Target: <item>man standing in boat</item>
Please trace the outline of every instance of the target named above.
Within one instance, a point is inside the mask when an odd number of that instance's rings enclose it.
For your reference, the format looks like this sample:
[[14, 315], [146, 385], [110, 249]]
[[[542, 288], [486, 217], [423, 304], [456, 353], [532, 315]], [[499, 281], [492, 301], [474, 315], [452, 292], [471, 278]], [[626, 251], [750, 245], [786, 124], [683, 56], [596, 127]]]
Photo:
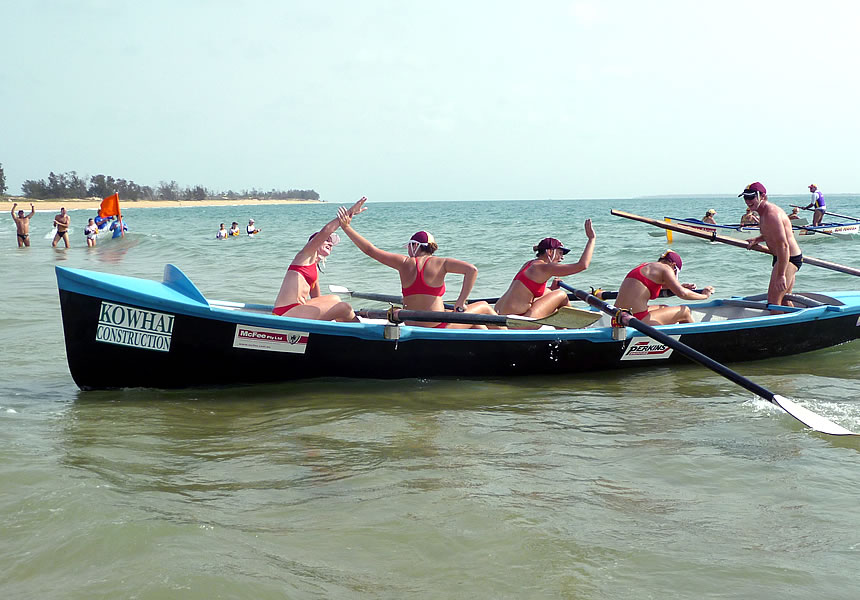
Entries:
[[773, 256], [773, 266], [768, 289], [768, 304], [794, 306], [790, 301], [785, 300], [785, 295], [791, 293], [795, 280], [795, 275], [802, 265], [803, 259], [799, 246], [794, 237], [791, 224], [786, 214], [779, 206], [769, 203], [765, 186], [759, 182], [754, 182], [746, 187], [739, 197], [743, 197], [746, 205], [760, 216], [760, 235], [747, 240], [748, 249], [754, 245], [763, 241]]
[[813, 227], [821, 225], [826, 209], [825, 201], [822, 193], [820, 192], [815, 184], [810, 184], [808, 187], [812, 195], [811, 202], [804, 208], [809, 209], [814, 206], [814, 212], [812, 225]]

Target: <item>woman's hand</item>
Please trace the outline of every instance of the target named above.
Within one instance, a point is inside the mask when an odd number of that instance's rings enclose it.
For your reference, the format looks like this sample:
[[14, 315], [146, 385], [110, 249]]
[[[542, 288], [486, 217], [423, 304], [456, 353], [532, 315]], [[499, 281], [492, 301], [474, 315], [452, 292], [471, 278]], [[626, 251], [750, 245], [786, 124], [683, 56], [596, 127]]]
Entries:
[[591, 218], [586, 219], [584, 226], [586, 235], [589, 239], [595, 239], [596, 236], [593, 228]]
[[366, 210], [364, 203], [368, 200], [364, 196], [354, 204], [349, 210], [350, 216], [354, 216]]
[[340, 222], [341, 228], [349, 226], [351, 221], [352, 216], [351, 211], [342, 206], [337, 209], [337, 215]]
[[559, 289], [560, 285], [560, 283], [563, 281], [559, 278], [554, 278], [552, 283], [550, 286], [550, 290], [553, 291]]

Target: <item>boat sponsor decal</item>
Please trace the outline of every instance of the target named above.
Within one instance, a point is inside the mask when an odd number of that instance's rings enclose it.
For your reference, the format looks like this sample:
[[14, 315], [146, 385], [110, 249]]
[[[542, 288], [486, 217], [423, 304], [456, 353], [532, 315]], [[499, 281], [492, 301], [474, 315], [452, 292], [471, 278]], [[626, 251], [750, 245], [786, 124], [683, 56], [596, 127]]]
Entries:
[[234, 338], [233, 347], [238, 348], [305, 354], [309, 336], [309, 332], [304, 332], [275, 329], [237, 324]]
[[175, 315], [151, 311], [102, 301], [100, 309], [96, 335], [96, 342], [107, 343], [156, 351], [169, 352], [172, 338], [172, 333]]
[[[625, 350], [621, 358], [622, 361], [629, 360], [656, 360], [667, 359], [673, 352], [672, 348], [649, 337], [633, 337]], [[680, 340], [680, 335], [675, 335], [670, 337], [676, 340]]]

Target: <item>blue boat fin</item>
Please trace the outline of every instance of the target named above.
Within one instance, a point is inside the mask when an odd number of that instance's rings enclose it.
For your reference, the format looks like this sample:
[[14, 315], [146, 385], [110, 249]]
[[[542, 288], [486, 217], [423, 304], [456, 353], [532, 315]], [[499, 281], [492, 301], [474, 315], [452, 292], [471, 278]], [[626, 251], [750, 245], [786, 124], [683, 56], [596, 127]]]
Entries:
[[201, 292], [196, 286], [179, 268], [172, 264], [166, 264], [164, 270], [163, 279], [162, 283], [177, 292], [191, 299], [208, 306], [208, 302]]

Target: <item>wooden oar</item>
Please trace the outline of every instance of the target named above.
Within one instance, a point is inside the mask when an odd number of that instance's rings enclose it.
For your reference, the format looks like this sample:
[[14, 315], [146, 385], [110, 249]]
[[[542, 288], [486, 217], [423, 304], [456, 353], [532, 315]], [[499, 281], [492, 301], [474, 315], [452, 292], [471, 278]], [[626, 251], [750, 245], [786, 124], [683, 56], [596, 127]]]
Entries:
[[[772, 255], [771, 251], [765, 246], [758, 244], [748, 248], [745, 241], [712, 233], [707, 233], [696, 229], [675, 224], [668, 223], [654, 219], [612, 209], [610, 214], [642, 222], [673, 231], [713, 241], [717, 241], [740, 248], [748, 249], [767, 254]], [[860, 269], [850, 267], [804, 255], [803, 263], [812, 265], [860, 277]]]
[[499, 326], [514, 329], [532, 328], [536, 325], [548, 325], [563, 329], [576, 329], [585, 327], [600, 319], [601, 315], [597, 312], [569, 307], [564, 307], [547, 317], [536, 319], [528, 317], [509, 315], [488, 315], [468, 313], [408, 310], [392, 307], [388, 310], [370, 309], [362, 309], [355, 311], [357, 315], [365, 318], [386, 319], [393, 323], [401, 323], [405, 321], [458, 323]]
[[[841, 218], [849, 219], [855, 221], [860, 222], [860, 218], [840, 214], [827, 211], [824, 211], [824, 215], [825, 214]], [[802, 206], [794, 205], [790, 205], [790, 206], [805, 210], [814, 211], [815, 209]]]
[[572, 292], [581, 300], [613, 317], [620, 322], [675, 350], [690, 359], [702, 365], [781, 408], [787, 413], [811, 429], [828, 435], [851, 436], [859, 435], [781, 396], [776, 394], [696, 350], [646, 324], [624, 311], [609, 305], [591, 294], [571, 287], [561, 283], [562, 287]]
[[332, 293], [348, 295], [352, 297], [369, 300], [400, 305], [402, 304], [402, 296], [385, 294], [355, 291], [349, 289], [343, 286], [335, 285], [328, 285], [329, 289]]

